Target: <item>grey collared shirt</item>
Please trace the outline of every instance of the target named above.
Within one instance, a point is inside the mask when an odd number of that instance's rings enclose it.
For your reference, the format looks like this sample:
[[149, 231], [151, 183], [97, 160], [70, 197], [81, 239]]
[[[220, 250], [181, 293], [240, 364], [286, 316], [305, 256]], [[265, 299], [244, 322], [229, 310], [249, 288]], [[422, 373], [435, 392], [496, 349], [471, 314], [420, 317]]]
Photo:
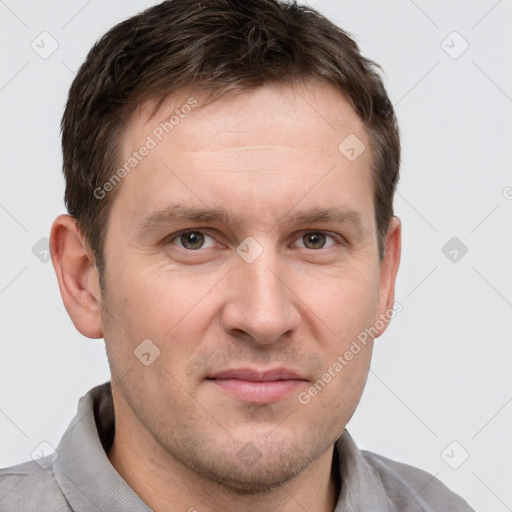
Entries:
[[[77, 414], [62, 437], [55, 454], [0, 470], [0, 512], [50, 512], [72, 511], [77, 512], [102, 511], [145, 512], [151, 510], [120, 476], [110, 462], [106, 454], [113, 441], [114, 433], [114, 413], [110, 381], [90, 390], [79, 402]], [[341, 490], [335, 512], [468, 512], [473, 511], [464, 500], [452, 492], [436, 478], [421, 470], [357, 448], [346, 429], [336, 443], [335, 447], [340, 466]]]

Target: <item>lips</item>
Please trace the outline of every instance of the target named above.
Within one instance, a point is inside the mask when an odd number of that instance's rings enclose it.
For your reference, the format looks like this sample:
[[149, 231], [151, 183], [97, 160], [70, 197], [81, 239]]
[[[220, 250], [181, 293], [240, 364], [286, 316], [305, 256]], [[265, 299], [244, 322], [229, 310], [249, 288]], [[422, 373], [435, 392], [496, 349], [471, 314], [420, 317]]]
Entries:
[[293, 370], [281, 367], [268, 370], [263, 370], [247, 368], [222, 370], [213, 374], [206, 379], [223, 392], [243, 402], [263, 404], [280, 401], [295, 391], [296, 392], [305, 384], [306, 380]]
[[259, 370], [246, 368], [248, 369], [232, 369], [226, 370], [216, 373], [208, 377], [214, 379], [236, 379], [257, 382], [264, 382], [284, 380], [305, 380], [297, 373], [291, 370], [284, 368], [278, 368], [267, 370]]

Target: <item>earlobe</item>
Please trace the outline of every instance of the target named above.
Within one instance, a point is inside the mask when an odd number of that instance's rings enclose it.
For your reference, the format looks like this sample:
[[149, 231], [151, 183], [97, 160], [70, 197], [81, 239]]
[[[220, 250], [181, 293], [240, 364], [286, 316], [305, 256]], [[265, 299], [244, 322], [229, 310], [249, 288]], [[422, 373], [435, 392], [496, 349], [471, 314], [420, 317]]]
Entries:
[[401, 220], [397, 217], [393, 217], [390, 221], [386, 238], [386, 248], [383, 260], [380, 265], [380, 271], [378, 319], [384, 324], [384, 328], [380, 329], [376, 337], [380, 336], [386, 329], [390, 319], [395, 313], [394, 302], [395, 304], [395, 284], [401, 256]]
[[89, 338], [103, 338], [103, 332], [101, 320], [101, 296], [99, 284], [99, 276], [92, 253], [74, 218], [69, 215], [60, 215], [55, 220], [52, 226], [50, 236], [50, 246], [52, 262], [57, 278], [61, 295], [66, 309], [73, 323], [79, 332]]

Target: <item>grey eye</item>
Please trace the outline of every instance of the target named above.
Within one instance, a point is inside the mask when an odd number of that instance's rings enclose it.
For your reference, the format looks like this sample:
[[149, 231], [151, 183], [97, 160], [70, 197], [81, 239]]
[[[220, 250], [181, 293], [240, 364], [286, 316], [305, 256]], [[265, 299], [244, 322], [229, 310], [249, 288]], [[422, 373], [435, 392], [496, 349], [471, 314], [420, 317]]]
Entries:
[[[196, 250], [207, 247], [211, 247], [215, 245], [215, 241], [210, 236], [199, 231], [189, 231], [181, 234], [174, 238], [173, 243], [185, 249], [192, 250]], [[207, 243], [207, 239], [211, 239], [211, 242]], [[205, 246], [205, 242], [208, 244]]]
[[326, 236], [322, 233], [308, 233], [303, 235], [302, 239], [304, 243], [305, 247], [312, 249], [318, 249], [323, 248], [326, 242]]
[[300, 248], [315, 249], [325, 249], [337, 244], [336, 237], [322, 232], [308, 232], [299, 238], [296, 243]]

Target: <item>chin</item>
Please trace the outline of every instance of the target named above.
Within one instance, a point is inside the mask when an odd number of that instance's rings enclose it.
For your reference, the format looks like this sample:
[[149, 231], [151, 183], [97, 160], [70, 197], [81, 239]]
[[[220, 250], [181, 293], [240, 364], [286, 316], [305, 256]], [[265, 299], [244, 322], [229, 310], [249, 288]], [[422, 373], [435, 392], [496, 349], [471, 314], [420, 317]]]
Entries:
[[217, 484], [229, 492], [239, 495], [265, 495], [293, 480], [313, 462], [321, 456], [333, 443], [326, 442], [323, 446], [313, 445], [311, 441], [274, 439], [274, 442], [258, 443], [258, 441], [245, 443], [232, 440], [228, 446], [220, 446], [216, 443], [207, 444], [203, 442], [189, 446], [185, 457], [180, 457], [181, 462], [185, 464], [199, 476]]
[[227, 491], [240, 495], [263, 495], [268, 494], [292, 480], [309, 465], [309, 461], [295, 457], [285, 460], [263, 455], [253, 466], [241, 461], [237, 457], [235, 464], [231, 456], [219, 462], [222, 457], [218, 457], [216, 463], [208, 464], [204, 457], [194, 468], [199, 475], [222, 486]]

